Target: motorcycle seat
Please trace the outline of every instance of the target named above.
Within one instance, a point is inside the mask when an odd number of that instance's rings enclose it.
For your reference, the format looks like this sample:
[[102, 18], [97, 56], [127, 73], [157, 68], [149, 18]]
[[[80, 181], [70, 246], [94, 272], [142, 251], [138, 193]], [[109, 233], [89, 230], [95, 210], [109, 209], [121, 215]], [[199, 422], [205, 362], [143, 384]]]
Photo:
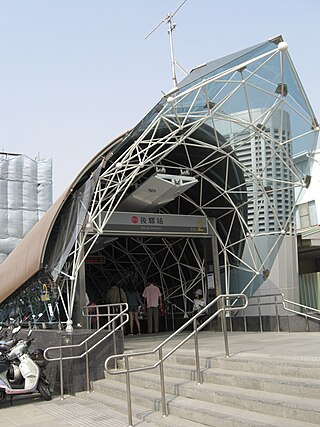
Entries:
[[6, 360], [1, 360], [0, 358], [0, 372], [2, 372], [7, 371], [10, 367], [10, 362]]

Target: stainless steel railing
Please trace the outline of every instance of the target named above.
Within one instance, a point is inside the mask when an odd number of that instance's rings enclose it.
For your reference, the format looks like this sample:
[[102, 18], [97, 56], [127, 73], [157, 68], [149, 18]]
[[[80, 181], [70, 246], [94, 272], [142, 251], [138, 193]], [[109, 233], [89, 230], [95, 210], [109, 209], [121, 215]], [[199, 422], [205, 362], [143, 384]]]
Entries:
[[[309, 331], [309, 319], [311, 319], [320, 322], [320, 310], [311, 307], [298, 303], [285, 299], [283, 294], [281, 294], [282, 296], [282, 303], [283, 307], [285, 310], [296, 314], [305, 317], [307, 326], [307, 330]], [[286, 305], [291, 305], [300, 309], [300, 311], [294, 310], [295, 309], [291, 309]], [[316, 314], [317, 316], [314, 315]]]
[[[259, 324], [260, 332], [264, 332], [263, 323], [263, 316], [262, 311], [263, 307], [269, 306], [274, 307], [274, 314], [276, 321], [276, 328], [279, 333], [280, 331], [280, 320], [281, 316], [280, 311], [281, 306], [284, 310], [305, 318], [306, 324], [306, 331], [310, 330], [309, 320], [320, 322], [320, 310], [295, 302], [284, 298], [284, 293], [274, 293], [272, 294], [265, 294], [255, 295], [248, 297], [249, 302], [247, 308], [250, 309], [257, 307], [258, 311]], [[234, 317], [229, 317], [229, 327], [230, 331], [233, 331], [233, 321], [239, 313], [243, 318], [244, 326], [244, 331], [248, 332], [248, 317], [245, 309], [233, 313]]]
[[[95, 348], [112, 335], [113, 337], [114, 353], [117, 353], [115, 332], [123, 327], [129, 321], [129, 316], [127, 312], [128, 308], [128, 304], [124, 303], [112, 304], [96, 306], [99, 310], [94, 314], [83, 314], [86, 316], [110, 317], [106, 324], [99, 328], [80, 343], [76, 344], [65, 345], [48, 347], [44, 352], [45, 359], [49, 361], [59, 361], [60, 365], [60, 387], [61, 399], [64, 399], [64, 384], [63, 361], [68, 360], [79, 359], [85, 357], [86, 361], [86, 371], [87, 391], [90, 391], [89, 357], [89, 353]], [[73, 349], [83, 349], [81, 354], [64, 356], [62, 352]], [[102, 330], [108, 330], [109, 332], [96, 342], [92, 341]], [[49, 352], [59, 353], [59, 356], [50, 357]], [[107, 308], [107, 313], [100, 312], [102, 308]], [[94, 342], [92, 346], [89, 348], [90, 342]], [[82, 313], [85, 313], [87, 307], [85, 307]]]
[[[131, 353], [116, 354], [107, 358], [105, 364], [105, 368], [108, 373], [112, 375], [122, 374], [126, 374], [126, 388], [128, 411], [128, 422], [130, 427], [133, 426], [132, 415], [132, 409], [130, 383], [130, 373], [135, 372], [154, 369], [159, 366], [160, 375], [161, 401], [162, 415], [166, 417], [167, 413], [165, 399], [164, 367], [163, 363], [168, 358], [192, 337], [194, 337], [195, 349], [196, 379], [197, 383], [201, 384], [199, 351], [198, 338], [198, 332], [200, 331], [215, 318], [220, 315], [222, 323], [222, 327], [224, 335], [225, 349], [226, 357], [229, 357], [229, 350], [226, 320], [226, 312], [234, 311], [246, 308], [248, 304], [248, 299], [246, 295], [242, 294], [230, 294], [228, 295], [220, 295], [211, 302], [161, 343], [152, 350], [148, 351]], [[158, 353], [158, 359], [155, 363], [141, 367], [130, 368], [129, 359], [141, 356], [151, 355]], [[193, 326], [193, 330], [169, 351], [164, 355], [164, 346], [170, 342], [174, 338], [191, 325]], [[219, 308], [198, 326], [197, 323], [199, 317], [204, 315], [215, 303]], [[125, 365], [125, 369], [117, 369], [119, 359], [124, 359]], [[233, 305], [232, 302], [242, 303], [240, 305]], [[111, 362], [116, 369], [110, 369]]]
[[[112, 330], [112, 324], [111, 320], [119, 311], [119, 307], [122, 311], [122, 307], [124, 307], [125, 303], [121, 303], [119, 304], [108, 304], [98, 305], [94, 304], [85, 306], [82, 309], [82, 315], [86, 318], [87, 322], [86, 323], [87, 329], [100, 329], [100, 318], [106, 318], [108, 324], [106, 328], [108, 330]], [[96, 324], [93, 328], [93, 320], [96, 320]], [[121, 317], [119, 321], [122, 321]]]

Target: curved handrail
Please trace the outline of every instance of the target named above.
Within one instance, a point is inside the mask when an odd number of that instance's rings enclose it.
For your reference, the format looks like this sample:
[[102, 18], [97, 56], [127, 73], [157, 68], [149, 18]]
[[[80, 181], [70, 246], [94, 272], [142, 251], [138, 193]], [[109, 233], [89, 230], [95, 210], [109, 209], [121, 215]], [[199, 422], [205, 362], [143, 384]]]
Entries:
[[284, 294], [281, 294], [282, 298], [282, 304], [284, 309], [290, 312], [306, 317], [319, 321], [320, 321], [320, 318], [318, 317], [316, 317], [304, 312], [300, 312], [295, 310], [289, 309], [291, 308], [286, 307], [286, 303], [291, 304], [295, 306], [297, 306], [303, 309], [306, 309], [312, 311], [313, 313], [315, 312], [319, 314], [320, 317], [320, 311], [320, 310], [292, 301], [288, 300], [284, 298]]
[[[221, 295], [217, 297], [184, 324], [167, 338], [152, 350], [127, 354], [130, 357], [154, 354], [161, 349], [178, 334], [187, 328], [190, 324], [194, 324], [196, 322], [197, 318], [204, 314], [211, 306], [224, 299], [229, 300], [234, 298], [239, 300], [240, 299], [244, 300], [244, 304], [241, 306], [225, 306], [219, 309], [200, 325], [196, 328], [177, 345], [161, 358], [163, 362], [165, 360], [199, 331], [200, 331], [222, 312], [229, 311], [234, 311], [246, 308], [248, 304], [248, 297], [244, 294], [231, 294], [227, 295]], [[127, 370], [110, 370], [108, 365], [111, 360], [117, 361], [118, 358], [122, 358], [126, 356], [126, 354], [117, 354], [108, 357], [105, 362], [105, 370], [112, 375], [127, 373]], [[160, 360], [153, 365], [149, 365], [141, 368], [133, 368], [130, 372], [152, 369], [156, 368], [161, 362]]]
[[312, 316], [311, 314], [291, 309], [290, 308], [286, 306], [286, 304], [290, 304], [294, 306], [298, 307], [301, 309], [305, 309], [318, 314], [320, 317], [320, 310], [313, 307], [307, 306], [302, 304], [285, 298], [283, 293], [274, 293], [272, 294], [253, 295], [247, 298], [249, 299], [249, 300], [254, 298], [261, 299], [259, 298], [281, 297], [281, 301], [276, 300], [272, 302], [268, 302], [264, 303], [259, 302], [255, 304], [250, 304], [251, 307], [256, 306], [272, 305], [273, 304], [282, 305], [283, 309], [285, 310], [293, 313], [299, 315], [310, 318], [315, 320], [320, 321], [319, 317]]
[[[100, 326], [99, 319], [104, 317], [111, 318], [112, 319], [117, 313], [118, 308], [122, 309], [122, 308], [127, 303], [117, 303], [115, 304], [100, 304], [87, 305], [82, 308], [82, 314], [85, 318], [90, 319], [97, 318], [97, 325], [96, 329], [100, 329]], [[106, 312], [102, 311], [101, 312], [101, 308], [102, 310], [106, 309]], [[111, 323], [110, 321], [109, 326], [110, 328], [112, 321]]]
[[[50, 361], [65, 360], [76, 359], [84, 357], [88, 353], [89, 353], [98, 345], [119, 329], [126, 323], [127, 323], [129, 319], [129, 315], [127, 313], [128, 307], [128, 303], [122, 303], [118, 304], [111, 304], [111, 306], [117, 307], [122, 306], [126, 307], [120, 312], [116, 314], [113, 314], [114, 317], [99, 329], [85, 339], [81, 342], [77, 344], [64, 345], [60, 346], [54, 346], [46, 348], [44, 352], [44, 356], [46, 360]], [[117, 320], [119, 318], [124, 318], [124, 320], [122, 321], [100, 340], [91, 347], [83, 352], [82, 354], [75, 356], [70, 356], [53, 358], [48, 356], [48, 352], [55, 350], [64, 350], [74, 348], [79, 348], [87, 344], [90, 340]]]
[[[119, 304], [111, 304], [111, 306], [119, 308], [121, 310], [116, 314], [112, 314], [113, 317], [107, 323], [90, 335], [80, 343], [68, 345], [48, 347], [44, 352], [44, 356], [46, 360], [51, 361], [60, 361], [60, 387], [61, 399], [65, 398], [64, 397], [64, 385], [63, 364], [63, 360], [79, 359], [85, 356], [86, 360], [86, 367], [87, 389], [88, 393], [90, 388], [89, 369], [89, 360], [88, 356], [91, 351], [109, 337], [113, 335], [114, 352], [116, 352], [116, 340], [115, 333], [118, 329], [122, 328], [124, 324], [128, 322], [129, 316], [127, 313], [128, 307], [128, 303], [121, 303]], [[103, 330], [110, 327], [113, 323], [113, 325], [117, 324], [115, 323], [120, 317], [120, 321], [118, 326], [112, 328], [108, 334], [104, 336], [88, 349], [88, 342]], [[70, 349], [78, 348], [82, 346], [85, 346], [84, 352], [82, 354], [75, 356], [63, 356], [62, 354], [63, 350]], [[52, 350], [59, 351], [59, 357], [51, 357], [47, 354]], [[124, 305], [124, 309], [121, 309], [123, 307]]]
[[[129, 426], [133, 426], [132, 415], [132, 410], [130, 384], [130, 373], [135, 372], [154, 369], [158, 366], [160, 367], [161, 404], [163, 417], [167, 415], [165, 399], [164, 368], [162, 363], [194, 335], [195, 341], [196, 378], [199, 385], [201, 383], [200, 374], [200, 364], [198, 344], [198, 332], [202, 329], [210, 322], [221, 313], [223, 313], [222, 322], [225, 342], [226, 356], [229, 357], [229, 351], [227, 339], [227, 328], [225, 318], [226, 310], [228, 312], [246, 308], [248, 304], [248, 297], [244, 294], [230, 294], [228, 295], [219, 295], [205, 307], [161, 343], [152, 350], [140, 352], [130, 353], [116, 354], [107, 358], [105, 362], [105, 369], [110, 375], [122, 374], [126, 374], [127, 406], [128, 404], [128, 420]], [[129, 363], [129, 359], [138, 356], [144, 356], [157, 353], [159, 353], [159, 359], [153, 365], [151, 364], [138, 368], [130, 368]], [[185, 330], [192, 323], [194, 330], [165, 355], [163, 355], [163, 347], [181, 332]], [[197, 326], [197, 319], [216, 303], [219, 303], [220, 308], [199, 326]], [[117, 360], [120, 358], [125, 360], [125, 369], [116, 370], [110, 370], [108, 364], [113, 360], [115, 368], [117, 369]], [[230, 300], [233, 299], [244, 301], [242, 306], [234, 306], [230, 305]]]

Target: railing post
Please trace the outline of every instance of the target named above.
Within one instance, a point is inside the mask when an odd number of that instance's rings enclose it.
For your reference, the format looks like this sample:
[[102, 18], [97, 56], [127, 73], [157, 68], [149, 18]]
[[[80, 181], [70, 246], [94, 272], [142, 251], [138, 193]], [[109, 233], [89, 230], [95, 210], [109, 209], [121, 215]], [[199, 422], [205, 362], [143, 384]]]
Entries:
[[263, 331], [262, 318], [261, 313], [260, 298], [260, 296], [258, 296], [258, 306], [259, 316], [260, 330], [261, 334]]
[[159, 364], [160, 375], [161, 395], [162, 417], [166, 417], [167, 415], [165, 398], [165, 390], [164, 375], [163, 356], [162, 351], [162, 347], [160, 347], [159, 350], [159, 354], [160, 366]]
[[229, 349], [228, 340], [227, 329], [227, 325], [225, 313], [225, 302], [223, 298], [222, 303], [222, 327], [224, 335], [225, 347], [225, 351], [227, 359], [229, 356]]
[[276, 316], [277, 322], [277, 331], [280, 332], [280, 328], [279, 315], [277, 304], [277, 295], [274, 295], [275, 303]]
[[307, 332], [310, 332], [309, 323], [309, 319], [307, 315], [307, 313], [305, 313], [306, 327]]
[[90, 390], [90, 386], [89, 371], [89, 360], [88, 349], [87, 340], [85, 343], [85, 350], [86, 368], [86, 372], [87, 388], [87, 392], [88, 394]]
[[[92, 329], [91, 328], [91, 320], [89, 316], [88, 315], [87, 306], [83, 308], [84, 312], [85, 316], [86, 314], [86, 323], [87, 329]], [[90, 324], [90, 328], [89, 327]]]
[[172, 330], [174, 333], [175, 329], [175, 324], [174, 313], [174, 309], [173, 304], [171, 304], [172, 316]]
[[120, 317], [121, 326], [121, 330], [123, 333], [123, 335], [125, 331], [124, 328], [123, 319], [124, 321], [123, 312], [123, 305], [125, 304], [120, 303], [119, 309], [121, 314]]
[[195, 345], [195, 352], [196, 370], [196, 380], [198, 385], [200, 385], [201, 384], [200, 371], [199, 349], [198, 340], [198, 334], [197, 323], [197, 319], [195, 318], [193, 322], [193, 326], [195, 334], [194, 333]]
[[247, 322], [246, 309], [243, 309], [244, 326], [244, 331], [246, 332], [248, 331], [247, 326]]
[[63, 367], [62, 353], [62, 349], [60, 346], [60, 362], [59, 360], [60, 368], [60, 399], [63, 400], [64, 398], [64, 384]]
[[[112, 333], [113, 341], [114, 354], [117, 354], [117, 350], [116, 339], [116, 332], [117, 331], [113, 330], [113, 335]], [[117, 369], [117, 366], [115, 366], [115, 369]]]
[[225, 302], [225, 306], [227, 309], [225, 312], [225, 316], [229, 319], [230, 332], [234, 331], [233, 330], [232, 317], [232, 312], [228, 310], [228, 309], [230, 306], [230, 300], [227, 296]]
[[110, 320], [110, 307], [108, 304], [107, 309], [107, 321], [108, 325], [107, 330], [111, 330], [111, 324], [109, 324]]
[[130, 383], [129, 364], [128, 356], [124, 355], [125, 359], [126, 377], [126, 387], [127, 397], [128, 417], [128, 425], [129, 427], [133, 427], [132, 411], [131, 394]]
[[97, 330], [101, 329], [100, 328], [100, 318], [99, 307], [96, 307], [96, 311], [97, 323]]

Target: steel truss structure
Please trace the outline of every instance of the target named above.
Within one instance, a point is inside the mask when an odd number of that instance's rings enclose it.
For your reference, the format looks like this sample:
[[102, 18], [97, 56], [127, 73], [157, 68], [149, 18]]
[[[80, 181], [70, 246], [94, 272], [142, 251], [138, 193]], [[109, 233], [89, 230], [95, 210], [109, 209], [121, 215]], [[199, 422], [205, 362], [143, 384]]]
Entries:
[[[95, 166], [88, 170], [74, 190], [68, 206], [61, 212], [57, 242], [46, 255], [49, 272], [58, 285], [60, 294], [65, 291], [67, 295], [66, 312], [70, 326], [81, 269], [85, 266], [85, 260], [103, 240], [108, 223], [114, 212], [123, 211], [127, 198], [135, 194], [147, 180], [162, 172], [171, 176], [173, 184], [187, 176], [195, 177], [196, 183], [185, 191], [179, 190], [169, 200], [159, 199], [157, 203], [146, 203], [149, 212], [174, 215], [201, 215], [208, 219], [210, 234], [217, 240], [219, 269], [224, 292], [245, 292], [251, 295], [268, 278], [283, 239], [287, 236], [294, 236], [295, 198], [310, 181], [310, 164], [305, 164], [303, 170], [294, 164], [294, 155], [301, 151], [313, 151], [316, 145], [319, 126], [290, 57], [287, 44], [279, 36], [268, 41], [196, 68], [175, 88], [165, 95], [143, 120], [132, 130], [107, 146], [96, 158]], [[125, 237], [116, 236], [106, 241], [102, 250], [107, 259], [107, 265], [96, 267], [95, 277], [100, 287], [115, 279], [125, 284], [128, 279], [142, 284], [156, 273], [166, 300], [173, 302], [179, 297], [184, 301], [181, 309], [186, 313], [191, 290], [201, 286], [206, 292], [206, 275], [212, 268], [212, 246], [208, 251], [206, 240], [179, 236], [132, 236]], [[149, 192], [158, 192], [151, 187]]]
[[[226, 292], [245, 291], [252, 293], [267, 277], [284, 236], [294, 233], [293, 216], [295, 208], [294, 190], [307, 186], [308, 164], [303, 172], [295, 167], [292, 155], [303, 150], [312, 151], [316, 144], [318, 125], [288, 52], [286, 43], [279, 37], [239, 55], [222, 67], [210, 70], [210, 64], [205, 66], [207, 73], [178, 87], [165, 96], [144, 120], [128, 135], [110, 149], [109, 156], [112, 161], [106, 159], [94, 189], [82, 232], [78, 235], [73, 253], [72, 271], [63, 273], [69, 276], [70, 296], [68, 315], [70, 319], [76, 290], [78, 272], [108, 223], [113, 212], [121, 207], [121, 202], [158, 167], [172, 174], [184, 172], [197, 178], [198, 185], [160, 208], [159, 212], [174, 214], [199, 214], [216, 219], [217, 228], [212, 230], [218, 240], [220, 266]], [[149, 270], [145, 261], [137, 263], [137, 252], [142, 251], [160, 274], [163, 291], [169, 301], [175, 295], [180, 294], [186, 299], [189, 290], [200, 284], [204, 287], [205, 271], [203, 256], [192, 239], [185, 239], [182, 248], [189, 247], [188, 255], [184, 257], [184, 248], [175, 253], [174, 247], [181, 248], [177, 241], [173, 246], [165, 237], [151, 250], [149, 246], [153, 239], [131, 238], [134, 243], [130, 249], [120, 246], [118, 239], [111, 244], [133, 261], [132, 265], [143, 266], [140, 276], [146, 278]], [[186, 267], [194, 270], [194, 276], [189, 281], [183, 272]], [[165, 275], [173, 262], [177, 273]], [[120, 265], [123, 257], [118, 255], [113, 263]], [[168, 277], [177, 283], [170, 287]], [[173, 261], [167, 264], [169, 254]], [[231, 281], [237, 277], [237, 286]], [[88, 228], [95, 231], [89, 235]], [[166, 255], [158, 257], [163, 250]]]

